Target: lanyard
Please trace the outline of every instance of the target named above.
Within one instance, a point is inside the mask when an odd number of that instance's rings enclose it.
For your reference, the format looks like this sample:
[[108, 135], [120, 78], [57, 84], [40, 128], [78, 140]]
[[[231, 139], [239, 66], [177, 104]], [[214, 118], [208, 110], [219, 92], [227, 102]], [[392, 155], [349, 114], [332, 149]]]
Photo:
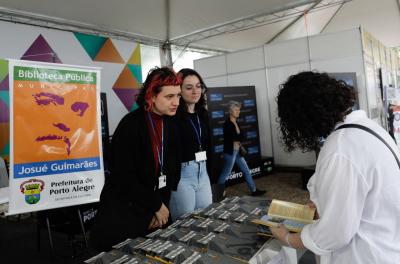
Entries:
[[163, 132], [163, 124], [161, 127], [162, 132], [161, 141], [161, 156], [160, 154], [160, 150], [159, 150], [157, 133], [156, 132], [154, 123], [152, 118], [149, 112], [147, 112], [148, 116], [152, 129], [156, 144], [157, 153], [158, 159], [160, 166], [160, 173], [162, 176], [163, 172], [162, 173], [163, 169], [163, 148], [164, 136]]
[[196, 138], [198, 142], [200, 150], [202, 149], [201, 144], [201, 126], [200, 121], [198, 115], [199, 114], [196, 114], [198, 126], [198, 130], [196, 127], [191, 118], [189, 116], [189, 120], [191, 124], [194, 129], [196, 136]]

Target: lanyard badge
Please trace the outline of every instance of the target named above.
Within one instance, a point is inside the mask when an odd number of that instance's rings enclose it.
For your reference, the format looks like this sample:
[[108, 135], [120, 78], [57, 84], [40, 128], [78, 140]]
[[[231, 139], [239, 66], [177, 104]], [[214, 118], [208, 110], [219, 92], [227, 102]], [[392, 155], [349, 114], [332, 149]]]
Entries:
[[[164, 140], [163, 125], [161, 127], [162, 132], [161, 137], [161, 152], [159, 146], [158, 147], [157, 142], [156, 140], [156, 145], [157, 155], [159, 163], [160, 169], [160, 175], [158, 179], [158, 189], [164, 188], [166, 185], [166, 180], [167, 182], [166, 176], [163, 172], [163, 167], [164, 155], [163, 148], [164, 144]], [[152, 118], [149, 112], [146, 113], [148, 113], [148, 117], [151, 125], [154, 138], [157, 138], [157, 136], [154, 123]]]
[[198, 129], [196, 127], [193, 122], [191, 118], [189, 118], [189, 120], [195, 132], [196, 138], [199, 145], [199, 151], [195, 153], [195, 158], [196, 162], [204, 161], [208, 159], [207, 158], [206, 151], [202, 151], [201, 140], [201, 126], [199, 118], [197, 114], [196, 115], [197, 119]]
[[166, 185], [166, 180], [167, 182], [166, 175], [162, 174], [161, 174], [159, 178], [158, 185], [158, 189], [161, 189], [165, 187]]

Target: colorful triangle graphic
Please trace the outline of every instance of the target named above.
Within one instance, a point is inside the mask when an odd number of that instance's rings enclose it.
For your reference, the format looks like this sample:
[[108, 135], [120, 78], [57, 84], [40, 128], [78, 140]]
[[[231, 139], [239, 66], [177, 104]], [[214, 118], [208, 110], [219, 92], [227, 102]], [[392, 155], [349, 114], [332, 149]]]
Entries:
[[139, 83], [142, 83], [142, 72], [141, 65], [127, 64], [128, 67], [131, 72], [136, 79]]
[[9, 92], [7, 91], [0, 91], [0, 100], [4, 102], [9, 108]]
[[134, 111], [139, 108], [139, 106], [136, 101], [132, 106], [130, 110], [131, 112]]
[[124, 105], [128, 111], [131, 111], [135, 103], [140, 92], [140, 89], [132, 89], [120, 88], [116, 88], [114, 87], [113, 89], [116, 94], [121, 101]]
[[110, 38], [108, 38], [94, 59], [94, 61], [112, 62], [117, 63], [124, 63], [124, 61], [123, 59], [115, 47]]
[[126, 66], [125, 66], [123, 70], [119, 76], [113, 87], [124, 88], [140, 88], [140, 85], [136, 79], [133, 75], [130, 69]]
[[0, 155], [4, 158], [8, 158], [9, 154], [9, 144], [8, 142], [2, 150]]
[[1, 99], [0, 100], [0, 123], [8, 123], [9, 121], [9, 109], [8, 104]]
[[137, 45], [134, 50], [130, 58], [127, 63], [129, 64], [133, 64], [140, 65], [141, 63], [141, 59], [140, 44], [137, 44]]
[[[4, 77], [8, 77], [8, 61], [6, 60], [0, 59], [0, 82], [1, 82], [6, 78]], [[1, 85], [0, 88], [1, 90]]]
[[93, 61], [105, 42], [106, 42], [107, 38], [99, 36], [90, 35], [76, 32], [75, 31], [74, 35], [91, 58]]
[[0, 82], [0, 91], [8, 91], [9, 89], [9, 80], [8, 73], [5, 78], [1, 81]]
[[40, 34], [37, 38], [20, 59], [24, 60], [48, 62], [62, 63], [61, 62], [61, 61], [57, 55], [42, 35]]
[[[0, 123], [0, 156], [2, 156], [4, 158], [8, 158], [9, 153], [10, 131], [9, 132], [10, 125], [8, 122], [6, 123]], [[3, 112], [0, 112], [0, 116], [1, 114]]]

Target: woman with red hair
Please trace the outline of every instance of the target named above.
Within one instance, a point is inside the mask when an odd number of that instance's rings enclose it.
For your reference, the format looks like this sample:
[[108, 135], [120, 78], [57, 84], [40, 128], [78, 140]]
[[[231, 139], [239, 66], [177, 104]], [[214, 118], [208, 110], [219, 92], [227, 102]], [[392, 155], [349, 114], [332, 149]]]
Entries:
[[111, 151], [111, 175], [107, 178], [101, 197], [101, 204], [96, 222], [91, 234], [92, 245], [98, 250], [109, 250], [114, 245], [128, 238], [134, 238], [140, 236], [144, 236], [152, 230], [167, 225], [170, 219], [168, 206], [171, 186], [175, 184], [174, 181], [180, 173], [180, 156], [178, 148], [178, 141], [176, 126], [171, 116], [175, 115], [179, 104], [181, 80], [173, 70], [164, 67], [152, 69], [148, 74], [137, 102], [140, 108], [129, 113], [121, 120], [112, 138]]

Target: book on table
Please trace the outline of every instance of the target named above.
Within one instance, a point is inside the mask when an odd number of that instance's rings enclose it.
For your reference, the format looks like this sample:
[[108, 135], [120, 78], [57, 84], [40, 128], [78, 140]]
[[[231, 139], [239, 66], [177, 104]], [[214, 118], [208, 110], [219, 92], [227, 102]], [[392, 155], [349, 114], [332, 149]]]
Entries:
[[314, 218], [315, 212], [315, 208], [310, 207], [306, 205], [304, 205], [273, 199], [269, 207], [267, 215], [263, 215], [260, 219], [253, 220], [253, 223], [260, 225], [271, 227], [276, 227], [280, 224], [283, 224], [289, 231], [296, 232], [300, 232], [305, 225], [312, 223]]

